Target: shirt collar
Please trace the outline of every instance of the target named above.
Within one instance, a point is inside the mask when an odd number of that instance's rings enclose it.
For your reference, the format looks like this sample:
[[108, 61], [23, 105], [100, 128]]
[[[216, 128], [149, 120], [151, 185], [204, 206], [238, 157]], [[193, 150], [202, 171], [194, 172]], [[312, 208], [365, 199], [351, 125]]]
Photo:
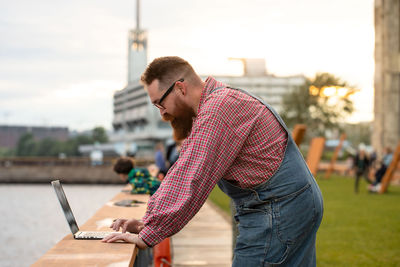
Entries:
[[226, 86], [227, 85], [223, 83], [218, 81], [214, 78], [212, 76], [208, 76], [206, 80], [205, 81], [205, 86], [203, 87], [198, 109], [199, 112], [201, 108], [206, 99], [211, 92], [213, 90], [218, 87], [224, 86], [225, 88]]

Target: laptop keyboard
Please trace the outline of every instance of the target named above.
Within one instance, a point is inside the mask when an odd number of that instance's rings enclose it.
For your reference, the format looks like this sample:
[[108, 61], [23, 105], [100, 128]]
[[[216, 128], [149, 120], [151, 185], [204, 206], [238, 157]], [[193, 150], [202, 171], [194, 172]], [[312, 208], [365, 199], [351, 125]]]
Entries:
[[84, 231], [86, 232], [81, 232], [77, 235], [75, 236], [78, 238], [92, 239], [97, 238], [95, 239], [101, 238], [101, 239], [107, 236], [113, 232], [92, 232]]

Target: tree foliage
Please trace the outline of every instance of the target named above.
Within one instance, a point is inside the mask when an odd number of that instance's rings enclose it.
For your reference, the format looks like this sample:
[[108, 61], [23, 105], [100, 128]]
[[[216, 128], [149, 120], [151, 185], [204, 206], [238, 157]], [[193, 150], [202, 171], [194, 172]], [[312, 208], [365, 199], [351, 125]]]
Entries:
[[102, 127], [97, 127], [92, 130], [91, 135], [78, 135], [69, 139], [65, 141], [58, 141], [50, 138], [46, 138], [41, 140], [35, 140], [34, 136], [30, 133], [27, 133], [21, 136], [17, 144], [15, 152], [16, 156], [51, 156], [53, 157], [58, 156], [62, 153], [67, 156], [80, 156], [80, 153], [78, 149], [80, 145], [89, 144], [93, 144], [96, 142], [103, 143], [108, 142], [108, 137], [104, 128]]
[[32, 156], [36, 154], [37, 147], [37, 143], [34, 139], [34, 137], [32, 133], [27, 133], [23, 135], [19, 139], [16, 150], [16, 154], [19, 156]]
[[[357, 90], [351, 87], [345, 82], [331, 74], [327, 73], [319, 73], [312, 79], [307, 79], [303, 85], [295, 89], [284, 97], [282, 104], [283, 110], [281, 116], [289, 128], [293, 128], [295, 124], [303, 124], [307, 125], [307, 130], [311, 135], [318, 136], [325, 136], [327, 130], [340, 129], [340, 123], [343, 122], [344, 118], [349, 115], [354, 111], [354, 107], [352, 101], [347, 97]], [[340, 96], [329, 97], [323, 94], [327, 87], [335, 87], [346, 88], [347, 93]]]
[[108, 141], [108, 137], [106, 131], [103, 127], [95, 127], [92, 132], [92, 138], [94, 142], [103, 143], [107, 143]]

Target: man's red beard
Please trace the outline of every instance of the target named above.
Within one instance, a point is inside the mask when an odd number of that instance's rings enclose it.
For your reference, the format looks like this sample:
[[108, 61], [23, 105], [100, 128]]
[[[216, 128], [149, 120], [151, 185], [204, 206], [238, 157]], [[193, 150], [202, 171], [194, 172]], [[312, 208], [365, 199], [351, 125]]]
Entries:
[[164, 114], [166, 115], [162, 116], [163, 120], [168, 121], [169, 121], [173, 129], [173, 137], [175, 141], [182, 141], [189, 136], [190, 133], [192, 128], [194, 117], [195, 119], [195, 114], [193, 110], [189, 106], [185, 105], [177, 105], [177, 115], [173, 116], [169, 114]]

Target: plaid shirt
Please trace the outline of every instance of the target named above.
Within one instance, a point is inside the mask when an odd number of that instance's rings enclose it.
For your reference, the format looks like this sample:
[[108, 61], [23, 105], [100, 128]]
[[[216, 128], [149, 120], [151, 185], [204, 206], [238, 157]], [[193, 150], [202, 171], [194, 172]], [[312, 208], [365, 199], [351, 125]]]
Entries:
[[178, 161], [171, 168], [157, 191], [148, 202], [148, 207], [143, 220], [145, 227], [139, 234], [140, 238], [148, 245], [152, 246], [180, 231], [199, 210], [218, 181], [222, 178], [242, 188], [250, 188], [265, 182], [275, 173], [282, 162], [287, 141], [287, 134], [270, 110], [257, 100], [237, 90], [226, 88], [222, 88], [211, 93], [214, 88], [225, 86], [209, 76], [203, 89], [196, 118], [193, 123], [191, 134], [183, 143]]

